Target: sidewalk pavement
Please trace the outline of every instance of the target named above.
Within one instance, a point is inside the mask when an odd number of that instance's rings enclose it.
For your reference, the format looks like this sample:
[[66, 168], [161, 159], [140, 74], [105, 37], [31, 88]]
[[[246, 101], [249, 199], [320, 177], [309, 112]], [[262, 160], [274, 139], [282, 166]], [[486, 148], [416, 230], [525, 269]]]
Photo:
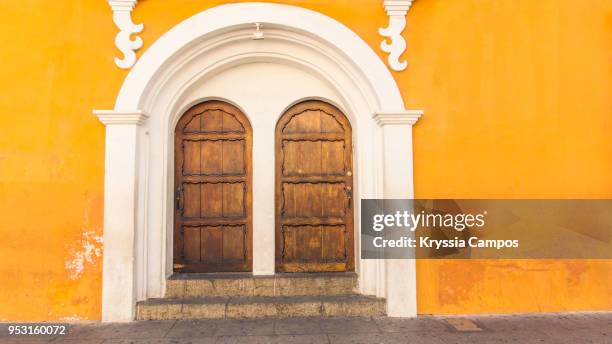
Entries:
[[302, 318], [247, 320], [193, 320], [136, 322], [124, 324], [108, 324], [92, 323], [71, 325], [69, 336], [24, 337], [12, 337], [8, 335], [7, 324], [0, 324], [0, 343], [68, 343], [99, 344], [198, 344], [221, 343], [376, 343], [392, 344], [396, 343], [421, 344], [516, 343], [520, 344], [541, 343], [612, 344], [612, 312], [588, 313], [495, 316], [421, 317], [414, 319], [401, 319], [380, 317], [344, 318]]

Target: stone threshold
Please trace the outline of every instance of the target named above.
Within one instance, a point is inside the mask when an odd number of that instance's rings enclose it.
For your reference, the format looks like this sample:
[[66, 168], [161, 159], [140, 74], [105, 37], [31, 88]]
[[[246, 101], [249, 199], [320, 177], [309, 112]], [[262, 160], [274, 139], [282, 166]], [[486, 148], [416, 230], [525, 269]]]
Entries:
[[182, 274], [174, 275], [167, 280], [165, 297], [170, 298], [224, 297], [262, 297], [285, 296], [318, 296], [351, 295], [357, 294], [357, 275], [353, 273], [326, 273], [308, 274], [304, 273], [294, 274], [278, 274], [270, 276], [254, 276], [250, 274], [216, 274]]
[[380, 316], [385, 315], [385, 300], [375, 297], [359, 295], [343, 295], [339, 296], [286, 296], [264, 297], [211, 297], [180, 299], [151, 299], [137, 303], [137, 320], [203, 319], [235, 319], [258, 318], [306, 317], [357, 316]]
[[242, 273], [230, 272], [225, 273], [175, 273], [168, 278], [168, 280], [199, 280], [222, 279], [269, 279], [273, 278], [277, 279], [300, 278], [316, 278], [318, 277], [323, 278], [327, 277], [340, 278], [357, 278], [357, 274], [354, 272], [328, 272], [306, 273], [278, 273], [271, 275], [254, 275], [249, 272]]

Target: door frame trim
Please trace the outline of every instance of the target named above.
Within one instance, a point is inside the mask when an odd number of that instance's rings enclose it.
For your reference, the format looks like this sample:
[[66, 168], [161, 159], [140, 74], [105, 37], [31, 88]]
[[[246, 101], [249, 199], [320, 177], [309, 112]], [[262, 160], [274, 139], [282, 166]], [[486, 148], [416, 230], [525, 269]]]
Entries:
[[[164, 297], [166, 277], [171, 273], [172, 257], [167, 248], [173, 237], [167, 230], [172, 227], [173, 188], [168, 184], [174, 179], [168, 163], [174, 161], [169, 149], [176, 119], [185, 109], [180, 96], [196, 82], [244, 63], [261, 62], [290, 64], [306, 70], [334, 87], [343, 101], [339, 106], [350, 120], [354, 130], [355, 176], [359, 179], [355, 189], [355, 198], [413, 198], [412, 126], [423, 112], [416, 110], [406, 110], [399, 88], [383, 61], [360, 37], [341, 23], [320, 13], [300, 7], [265, 3], [239, 3], [213, 7], [185, 20], [161, 36], [144, 54], [127, 76], [116, 100], [114, 110], [94, 111], [106, 128], [104, 207], [104, 250], [102, 302], [102, 321], [133, 321], [136, 301], [153, 297]], [[386, 297], [388, 316], [416, 316], [416, 268], [414, 260], [384, 261], [361, 260], [357, 258], [360, 293]], [[252, 41], [253, 23], [264, 23], [266, 41], [277, 43], [275, 52], [262, 50]], [[304, 55], [295, 56], [295, 48], [305, 50]], [[355, 235], [357, 257], [359, 250], [358, 235]]]

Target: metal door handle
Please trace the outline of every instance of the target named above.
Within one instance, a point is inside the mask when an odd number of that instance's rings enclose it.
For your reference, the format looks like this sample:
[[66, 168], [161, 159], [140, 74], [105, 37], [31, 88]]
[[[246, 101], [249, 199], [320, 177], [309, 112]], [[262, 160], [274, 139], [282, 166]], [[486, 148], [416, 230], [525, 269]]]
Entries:
[[346, 185], [345, 190], [348, 200], [348, 207], [351, 208], [352, 208], [352, 188], [351, 186], [347, 186]]
[[182, 215], [183, 213], [183, 209], [184, 205], [183, 198], [183, 189], [181, 184], [177, 189], [175, 196], [176, 203], [177, 209]]

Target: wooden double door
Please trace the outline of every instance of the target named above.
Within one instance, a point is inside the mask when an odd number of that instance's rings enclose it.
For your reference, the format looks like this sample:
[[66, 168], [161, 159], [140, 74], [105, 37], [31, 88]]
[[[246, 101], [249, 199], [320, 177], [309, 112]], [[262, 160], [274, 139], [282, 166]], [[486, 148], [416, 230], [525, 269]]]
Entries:
[[[237, 108], [221, 101], [210, 101], [196, 105], [184, 114], [177, 125], [175, 133], [175, 185], [174, 272], [228, 272], [251, 271], [253, 243], [252, 220], [252, 129], [247, 117]], [[347, 118], [336, 108], [321, 101], [307, 101], [292, 107], [278, 121], [276, 133], [276, 271], [281, 272], [304, 272], [349, 271], [354, 269], [353, 256], [352, 151], [351, 128]]]

